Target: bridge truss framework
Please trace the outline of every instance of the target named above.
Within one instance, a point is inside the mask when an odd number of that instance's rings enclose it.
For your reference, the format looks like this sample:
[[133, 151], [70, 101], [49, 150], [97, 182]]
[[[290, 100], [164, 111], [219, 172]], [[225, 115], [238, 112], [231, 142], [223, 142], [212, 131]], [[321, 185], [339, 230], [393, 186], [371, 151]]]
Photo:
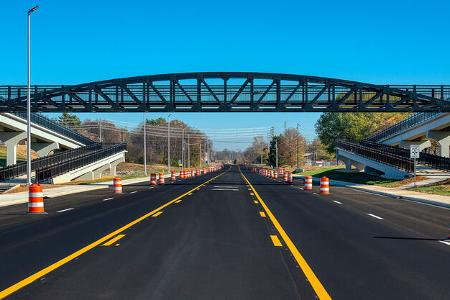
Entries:
[[[160, 112], [332, 112], [422, 112], [427, 111], [450, 112], [450, 85], [378, 85], [346, 80], [311, 76], [270, 73], [224, 72], [203, 72], [201, 73], [182, 73], [142, 76], [99, 81], [76, 85], [42, 86], [37, 85], [32, 87], [32, 110], [36, 112]], [[22, 111], [26, 109], [26, 86], [0, 86], [0, 112]]]

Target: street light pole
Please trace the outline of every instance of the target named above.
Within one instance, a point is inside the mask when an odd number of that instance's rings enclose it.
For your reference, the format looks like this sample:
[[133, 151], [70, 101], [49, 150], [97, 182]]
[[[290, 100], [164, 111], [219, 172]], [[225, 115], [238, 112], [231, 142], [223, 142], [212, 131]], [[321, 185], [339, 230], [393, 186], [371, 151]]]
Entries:
[[143, 154], [144, 162], [144, 173], [146, 177], [147, 175], [147, 150], [146, 133], [146, 123], [145, 112], [143, 112], [143, 129], [144, 133], [143, 142], [144, 156]]
[[27, 82], [27, 185], [30, 186], [31, 184], [31, 82], [30, 84], [31, 78], [31, 71], [30, 64], [31, 60], [30, 37], [30, 28], [31, 14], [37, 10], [40, 6], [35, 6], [28, 10], [28, 28], [27, 41], [28, 45], [27, 49], [27, 69], [28, 73]]
[[167, 152], [168, 160], [168, 172], [169, 174], [171, 170], [170, 167], [170, 118], [171, 114], [169, 114], [168, 117], [168, 135], [167, 142], [168, 154]]

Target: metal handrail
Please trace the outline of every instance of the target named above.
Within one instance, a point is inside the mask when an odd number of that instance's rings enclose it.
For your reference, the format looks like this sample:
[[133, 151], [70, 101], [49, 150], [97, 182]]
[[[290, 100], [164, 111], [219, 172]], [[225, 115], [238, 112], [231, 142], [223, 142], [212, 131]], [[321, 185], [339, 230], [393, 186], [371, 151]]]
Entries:
[[120, 143], [122, 144], [117, 144], [110, 147], [98, 150], [88, 154], [83, 155], [71, 160], [61, 162], [55, 165], [50, 166], [45, 168], [37, 169], [36, 172], [36, 178], [37, 182], [39, 182], [50, 179], [54, 177], [95, 162], [99, 160], [110, 156], [117, 153], [127, 150], [127, 143]]
[[[83, 147], [72, 149], [60, 152], [44, 157], [33, 159], [31, 163], [31, 167], [32, 171], [37, 169], [46, 167], [66, 161], [67, 161], [85, 154], [88, 152], [94, 151], [102, 149], [102, 144], [98, 143], [94, 143]], [[1, 168], [0, 169], [0, 180], [5, 180], [19, 177], [20, 176], [26, 174], [26, 161], [15, 164]]]
[[439, 112], [425, 112], [421, 113], [416, 113], [405, 119], [389, 127], [377, 132], [364, 140], [369, 141], [373, 141], [375, 142], [391, 136], [403, 130], [411, 128], [412, 126], [420, 124], [439, 115], [444, 114]]
[[342, 148], [342, 149], [356, 154], [361, 155], [376, 161], [393, 166], [397, 168], [411, 173], [414, 169], [414, 163], [412, 159], [408, 158], [398, 155], [394, 154], [386, 155], [387, 153], [383, 151], [369, 147], [341, 140], [338, 140], [336, 144], [336, 148]]
[[[431, 154], [421, 151], [418, 160], [417, 158], [418, 163], [441, 170], [446, 171], [450, 171], [450, 158], [440, 156]], [[410, 158], [410, 150], [408, 149], [387, 145], [373, 142], [369, 141], [361, 141], [361, 145], [368, 147], [377, 149], [385, 152], [386, 153], [398, 155], [406, 158]]]
[[[86, 145], [96, 143], [94, 141], [76, 131], [61, 125], [54, 121], [40, 114], [36, 113], [31, 113], [31, 122], [61, 134], [67, 137]], [[27, 118], [26, 112], [14, 112], [13, 114], [23, 119]]]

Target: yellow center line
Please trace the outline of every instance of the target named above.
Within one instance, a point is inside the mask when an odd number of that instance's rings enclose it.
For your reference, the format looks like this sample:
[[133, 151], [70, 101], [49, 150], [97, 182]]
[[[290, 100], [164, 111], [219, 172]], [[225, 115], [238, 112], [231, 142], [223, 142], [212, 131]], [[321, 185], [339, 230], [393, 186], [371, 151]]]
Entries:
[[251, 188], [256, 197], [259, 201], [264, 209], [266, 213], [278, 232], [281, 236], [284, 242], [294, 257], [299, 266], [309, 281], [319, 299], [322, 300], [327, 300], [331, 299], [331, 297], [326, 290], [297, 248], [285, 231], [281, 225], [257, 192], [253, 186], [241, 171], [241, 175], [243, 178]]
[[270, 235], [270, 237], [274, 245], [274, 246], [279, 247], [283, 246], [282, 245], [277, 235]]
[[222, 173], [210, 179], [168, 202], [142, 216], [129, 223], [106, 235], [94, 242], [65, 257], [62, 259], [31, 275], [5, 289], [0, 292], [0, 300], [8, 296], [22, 288], [30, 284], [36, 280], [44, 276], [67, 263], [73, 260], [83, 254], [102, 244], [117, 235], [123, 232], [133, 226], [146, 219], [157, 212], [165, 208], [186, 196], [197, 188], [200, 188], [212, 181], [223, 175], [226, 172], [222, 172]]
[[157, 217], [163, 213], [164, 212], [160, 211], [158, 212], [151, 216], [154, 218]]
[[265, 212], [259, 212], [260, 216], [264, 218], [266, 217], [266, 216]]
[[111, 245], [125, 236], [125, 234], [120, 234], [118, 235], [112, 239], [107, 242], [102, 245], [104, 246], [111, 246]]

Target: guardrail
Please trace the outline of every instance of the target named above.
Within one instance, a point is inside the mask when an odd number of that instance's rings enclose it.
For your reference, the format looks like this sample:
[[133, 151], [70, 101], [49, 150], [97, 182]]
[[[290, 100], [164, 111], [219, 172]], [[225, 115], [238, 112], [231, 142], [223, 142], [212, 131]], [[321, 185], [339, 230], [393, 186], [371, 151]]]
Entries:
[[[418, 163], [437, 169], [445, 171], [450, 171], [450, 158], [444, 157], [423, 152], [420, 153], [419, 159], [417, 159]], [[362, 141], [360, 144], [364, 146], [376, 149], [383, 151], [387, 154], [394, 154], [406, 158], [410, 158], [410, 150], [408, 149], [377, 143], [369, 141]]]
[[361, 145], [341, 140], [336, 142], [336, 148], [340, 148], [347, 151], [369, 158], [376, 161], [390, 165], [402, 170], [409, 172], [414, 172], [414, 163], [412, 159], [403, 157], [403, 156], [395, 154], [388, 154], [384, 151]]
[[[31, 116], [31, 122], [44, 127], [81, 143], [85, 145], [92, 144], [96, 142], [87, 137], [71, 129], [61, 125], [50, 119], [40, 114], [32, 113]], [[13, 114], [23, 119], [27, 119], [27, 115], [26, 112], [15, 112]]]
[[39, 182], [46, 180], [84, 166], [123, 151], [127, 150], [127, 143], [120, 143], [122, 144], [117, 144], [110, 147], [99, 150], [76, 158], [68, 161], [64, 161], [54, 165], [36, 170], [36, 181]]
[[[66, 161], [67, 161], [85, 154], [89, 152], [98, 150], [102, 148], [102, 144], [98, 143], [95, 143], [82, 147], [68, 150], [44, 157], [32, 160], [31, 167], [33, 171], [37, 169], [43, 168]], [[23, 175], [27, 173], [27, 162], [20, 162], [20, 163], [2, 168], [0, 170], [0, 181], [10, 179], [16, 178]]]
[[416, 113], [412, 115], [404, 120], [397, 123], [387, 128], [382, 130], [367, 138], [366, 141], [373, 141], [375, 142], [391, 136], [403, 130], [411, 128], [412, 126], [420, 124], [437, 116], [443, 114], [439, 112], [425, 112], [423, 113]]

